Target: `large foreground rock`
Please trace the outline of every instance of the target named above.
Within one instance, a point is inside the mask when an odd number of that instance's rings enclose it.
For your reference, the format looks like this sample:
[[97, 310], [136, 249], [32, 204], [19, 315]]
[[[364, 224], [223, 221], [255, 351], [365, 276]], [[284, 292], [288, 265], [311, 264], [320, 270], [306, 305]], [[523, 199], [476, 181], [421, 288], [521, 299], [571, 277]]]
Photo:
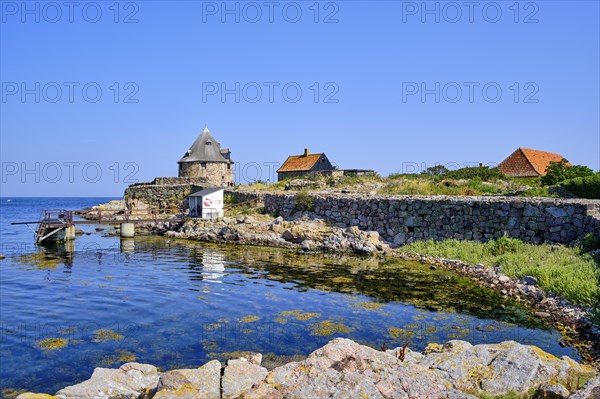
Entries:
[[221, 362], [214, 360], [197, 369], [183, 369], [175, 370], [160, 374], [160, 379], [158, 385], [158, 391], [153, 399], [178, 399], [182, 398], [199, 399], [221, 399], [220, 385], [221, 379]]
[[[404, 347], [382, 352], [347, 339], [337, 338], [312, 353], [304, 360], [287, 363], [270, 371], [261, 366], [262, 355], [256, 353], [244, 358], [229, 360], [221, 376], [221, 362], [212, 361], [197, 369], [182, 369], [159, 374], [154, 366], [130, 362], [117, 369], [97, 368], [89, 380], [59, 391], [55, 396], [28, 393], [20, 395], [18, 399], [149, 399], [153, 396], [157, 399], [244, 399], [311, 399], [315, 398], [424, 399], [474, 399], [478, 397], [533, 397], [537, 399], [600, 399], [600, 379], [594, 369], [577, 363], [568, 357], [557, 358], [534, 346], [522, 345], [513, 341], [491, 344], [473, 345], [465, 341], [453, 340], [444, 345], [432, 344], [421, 354]], [[590, 379], [581, 390], [572, 393], [580, 383]]]
[[93, 373], [90, 379], [79, 384], [67, 387], [57, 392], [55, 396], [62, 399], [90, 399], [94, 398], [127, 399], [148, 399], [152, 397], [156, 391], [159, 380], [157, 368], [151, 365], [136, 363], [127, 363], [116, 369], [96, 368]]
[[266, 377], [268, 373], [267, 369], [256, 364], [250, 362], [244, 358], [241, 359], [228, 360], [222, 379], [222, 395], [223, 399], [231, 399], [238, 398], [244, 392], [248, 390], [261, 381]]
[[473, 345], [467, 342], [455, 340], [445, 344], [440, 352], [427, 354], [424, 358], [417, 363], [432, 370], [441, 377], [451, 382], [455, 388], [469, 392], [484, 392], [489, 395], [506, 395], [512, 392], [523, 394], [546, 383], [557, 382], [567, 386], [581, 378], [588, 378], [594, 375], [595, 371], [589, 367], [580, 365], [571, 359], [565, 356], [561, 359], [549, 354], [534, 346], [522, 345], [513, 341], [508, 341], [497, 344]]
[[314, 352], [304, 361], [290, 363], [271, 371], [265, 380], [242, 395], [242, 398], [265, 399], [348, 398], [368, 398], [372, 399], [395, 398], [444, 398], [465, 399], [473, 397], [454, 390], [451, 384], [441, 378], [435, 373], [419, 365], [401, 362], [393, 354], [379, 351], [358, 344], [348, 339], [336, 339]]

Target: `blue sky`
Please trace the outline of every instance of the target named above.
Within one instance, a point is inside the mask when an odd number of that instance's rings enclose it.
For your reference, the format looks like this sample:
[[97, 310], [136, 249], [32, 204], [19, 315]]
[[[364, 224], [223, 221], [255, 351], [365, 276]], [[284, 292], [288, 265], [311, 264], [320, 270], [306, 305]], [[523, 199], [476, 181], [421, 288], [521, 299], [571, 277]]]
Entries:
[[130, 181], [149, 181], [156, 176], [176, 176], [178, 160], [206, 125], [223, 145], [231, 148], [238, 181], [273, 179], [273, 168], [308, 146], [312, 152], [325, 152], [340, 168], [373, 168], [382, 174], [415, 171], [438, 163], [450, 165], [497, 164], [519, 146], [561, 153], [572, 162], [600, 169], [599, 36], [599, 1], [480, 2], [414, 2], [390, 1], [290, 2], [232, 2], [170, 1], [106, 2], [23, 2], [1, 1], [1, 119], [2, 196], [119, 196]]

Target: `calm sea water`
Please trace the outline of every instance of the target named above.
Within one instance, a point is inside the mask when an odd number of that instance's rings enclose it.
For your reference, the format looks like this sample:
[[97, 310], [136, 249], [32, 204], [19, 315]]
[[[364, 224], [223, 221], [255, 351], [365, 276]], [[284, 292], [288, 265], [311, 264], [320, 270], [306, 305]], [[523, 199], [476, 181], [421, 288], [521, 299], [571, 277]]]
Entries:
[[389, 349], [409, 342], [412, 349], [421, 350], [430, 342], [443, 342], [450, 339], [465, 339], [475, 343], [491, 343], [512, 339], [536, 345], [551, 353], [580, 359], [575, 351], [558, 345], [559, 334], [545, 327], [516, 304], [449, 271], [431, 270], [425, 265], [372, 258], [332, 255], [298, 255], [284, 250], [216, 245], [154, 237], [140, 237], [125, 240], [96, 231], [95, 225], [82, 225], [87, 234], [68, 244], [45, 247], [33, 245], [33, 233], [24, 226], [10, 226], [11, 221], [37, 220], [43, 208], [79, 209], [108, 201], [108, 198], [2, 198], [0, 204], [0, 224], [1, 252], [8, 257], [0, 262], [0, 387], [7, 398], [20, 390], [53, 393], [60, 388], [89, 378], [95, 366], [114, 367], [131, 360], [154, 364], [163, 369], [196, 367], [213, 358], [226, 359], [241, 351], [258, 351], [273, 358], [279, 355], [306, 355], [335, 337], [344, 336], [378, 348], [385, 342]]

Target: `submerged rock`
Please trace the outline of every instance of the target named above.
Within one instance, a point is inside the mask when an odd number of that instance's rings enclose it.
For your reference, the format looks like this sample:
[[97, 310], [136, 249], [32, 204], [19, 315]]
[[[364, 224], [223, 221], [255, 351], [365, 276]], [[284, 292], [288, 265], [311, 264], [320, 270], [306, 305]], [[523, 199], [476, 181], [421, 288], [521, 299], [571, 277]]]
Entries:
[[79, 384], [67, 387], [57, 392], [55, 396], [61, 399], [111, 398], [118, 399], [148, 399], [152, 397], [156, 391], [159, 379], [158, 371], [155, 366], [137, 363], [127, 363], [116, 369], [96, 368], [93, 373], [90, 379]]

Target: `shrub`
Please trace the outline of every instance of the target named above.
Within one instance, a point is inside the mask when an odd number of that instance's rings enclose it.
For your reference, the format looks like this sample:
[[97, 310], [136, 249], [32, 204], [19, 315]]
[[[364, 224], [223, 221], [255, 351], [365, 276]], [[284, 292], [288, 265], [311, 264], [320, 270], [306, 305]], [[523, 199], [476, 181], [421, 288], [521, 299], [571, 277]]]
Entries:
[[235, 203], [234, 196], [231, 194], [225, 194], [224, 197], [224, 204], [229, 205], [233, 204]]
[[584, 177], [578, 177], [561, 182], [560, 185], [566, 189], [570, 192], [576, 195], [581, 198], [594, 199], [600, 199], [600, 172], [590, 176]]
[[313, 210], [313, 206], [314, 206], [312, 197], [305, 191], [301, 191], [296, 193], [294, 197], [294, 211], [298, 212], [309, 211]]
[[483, 181], [489, 181], [503, 179], [506, 177], [496, 168], [491, 168], [484, 166], [480, 166], [478, 167], [467, 167], [455, 170], [450, 171], [444, 174], [444, 177], [448, 179], [470, 179], [479, 178]]
[[591, 233], [587, 233], [582, 239], [581, 238], [577, 244], [580, 249], [583, 253], [590, 252], [595, 250], [600, 249], [600, 236]]
[[449, 170], [449, 169], [442, 165], [434, 165], [436, 166], [429, 167], [421, 172], [421, 174], [425, 175], [429, 175], [438, 176], [446, 174]]
[[518, 193], [519, 196], [526, 197], [552, 197], [552, 195], [548, 192], [548, 188], [546, 187], [538, 187], [534, 188], [531, 188]]
[[594, 173], [589, 167], [580, 165], [569, 165], [568, 160], [563, 158], [560, 162], [550, 162], [549, 166], [546, 169], [546, 175], [541, 178], [541, 183], [546, 186], [551, 185], [555, 185], [569, 179], [580, 177], [592, 176]]
[[499, 256], [507, 254], [513, 254], [521, 252], [525, 249], [525, 245], [522, 241], [512, 238], [505, 237], [501, 237], [496, 240], [489, 242], [490, 252], [493, 256]]

